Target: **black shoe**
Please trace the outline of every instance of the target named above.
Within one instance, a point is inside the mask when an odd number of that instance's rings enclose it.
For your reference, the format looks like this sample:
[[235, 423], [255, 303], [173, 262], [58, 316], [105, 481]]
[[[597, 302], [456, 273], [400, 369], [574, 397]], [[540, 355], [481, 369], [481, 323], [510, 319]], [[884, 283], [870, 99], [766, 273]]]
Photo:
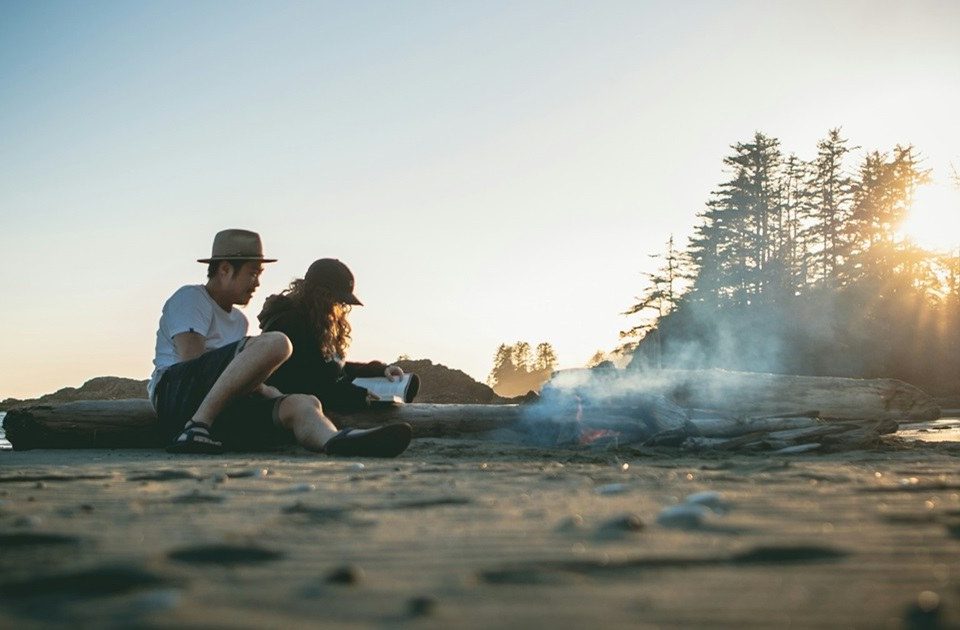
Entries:
[[166, 449], [168, 453], [179, 454], [219, 454], [224, 452], [223, 443], [212, 438], [207, 424], [199, 422], [189, 421], [182, 431]]
[[339, 456], [384, 457], [395, 457], [403, 452], [410, 443], [412, 436], [412, 427], [405, 423], [395, 423], [371, 429], [353, 429], [347, 428], [340, 431], [328, 440], [324, 446], [324, 452], [330, 455]]

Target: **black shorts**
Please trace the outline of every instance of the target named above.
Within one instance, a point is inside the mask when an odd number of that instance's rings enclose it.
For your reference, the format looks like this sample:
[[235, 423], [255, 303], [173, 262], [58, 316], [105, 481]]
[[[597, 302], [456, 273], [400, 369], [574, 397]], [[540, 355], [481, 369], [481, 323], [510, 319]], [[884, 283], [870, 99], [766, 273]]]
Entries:
[[[154, 403], [163, 437], [171, 442], [182, 430], [186, 422], [190, 420], [213, 385], [236, 355], [242, 350], [248, 338], [205, 353], [194, 359], [176, 364], [166, 369], [158, 382], [154, 395]], [[211, 433], [214, 438], [222, 441], [226, 447], [234, 449], [253, 450], [293, 442], [292, 433], [280, 427], [278, 412], [283, 397], [270, 399], [258, 394], [252, 394], [233, 401], [218, 415], [213, 424]]]

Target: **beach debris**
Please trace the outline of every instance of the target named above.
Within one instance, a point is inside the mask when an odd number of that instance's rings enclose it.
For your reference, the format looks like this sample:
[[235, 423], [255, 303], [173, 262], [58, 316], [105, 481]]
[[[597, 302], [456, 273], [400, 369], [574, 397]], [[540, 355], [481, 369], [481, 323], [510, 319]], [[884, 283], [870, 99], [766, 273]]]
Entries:
[[656, 521], [659, 525], [670, 528], [685, 529], [693, 529], [701, 527], [707, 517], [710, 513], [710, 508], [700, 504], [683, 503], [665, 508], [658, 514]]
[[732, 506], [729, 502], [725, 501], [721, 493], [714, 491], [703, 491], [691, 494], [684, 498], [683, 503], [690, 505], [698, 505], [703, 506], [718, 514], [724, 514], [730, 511]]
[[625, 493], [630, 489], [629, 485], [625, 483], [611, 483], [600, 486], [595, 489], [595, 492], [600, 495], [612, 495]]
[[431, 595], [423, 595], [414, 597], [409, 600], [407, 605], [409, 614], [414, 617], [428, 616], [434, 614], [439, 604], [439, 599]]
[[327, 574], [323, 581], [328, 583], [350, 585], [357, 584], [364, 580], [365, 575], [363, 570], [359, 566], [348, 564], [336, 568]]
[[248, 564], [256, 564], [278, 560], [284, 556], [281, 552], [270, 550], [255, 546], [246, 546], [223, 544], [213, 544], [188, 547], [175, 550], [168, 553], [167, 557], [174, 561], [197, 564], [213, 564], [230, 566]]

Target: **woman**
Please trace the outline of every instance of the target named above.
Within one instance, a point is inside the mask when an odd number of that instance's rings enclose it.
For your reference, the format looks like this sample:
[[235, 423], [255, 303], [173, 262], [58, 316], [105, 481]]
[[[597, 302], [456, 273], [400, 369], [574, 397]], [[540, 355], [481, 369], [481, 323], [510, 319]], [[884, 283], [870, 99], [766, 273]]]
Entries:
[[319, 399], [324, 409], [346, 412], [364, 409], [375, 397], [365, 389], [353, 384], [352, 379], [360, 377], [386, 377], [392, 381], [403, 376], [403, 370], [398, 366], [375, 361], [368, 363], [345, 362], [344, 358], [351, 339], [351, 327], [347, 319], [352, 305], [363, 305], [353, 293], [355, 280], [347, 266], [338, 260], [325, 258], [311, 264], [303, 279], [296, 279], [281, 294], [268, 297], [258, 318], [262, 331], [278, 331], [286, 334], [293, 346], [293, 355], [265, 382], [285, 393], [312, 394]]

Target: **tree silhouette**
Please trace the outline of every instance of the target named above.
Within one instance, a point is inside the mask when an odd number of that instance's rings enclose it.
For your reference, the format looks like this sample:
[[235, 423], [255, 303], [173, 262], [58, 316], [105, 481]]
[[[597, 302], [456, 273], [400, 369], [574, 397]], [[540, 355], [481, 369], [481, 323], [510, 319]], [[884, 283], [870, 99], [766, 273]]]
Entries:
[[[916, 190], [930, 181], [930, 173], [912, 145], [897, 145], [892, 152], [868, 151], [852, 173], [846, 166], [855, 150], [839, 129], [831, 129], [816, 145], [816, 156], [808, 163], [792, 154], [784, 159], [778, 140], [758, 132], [749, 141], [731, 145], [731, 154], [723, 159], [724, 181], [709, 195], [685, 252], [677, 252], [671, 238], [655, 272], [645, 273], [643, 289], [624, 313], [640, 319], [621, 334], [624, 348], [633, 349], [632, 367], [715, 367], [847, 376], [895, 376], [930, 388], [933, 392], [960, 392], [960, 252], [925, 252], [897, 231], [911, 207]], [[960, 173], [952, 173], [960, 192]]]

